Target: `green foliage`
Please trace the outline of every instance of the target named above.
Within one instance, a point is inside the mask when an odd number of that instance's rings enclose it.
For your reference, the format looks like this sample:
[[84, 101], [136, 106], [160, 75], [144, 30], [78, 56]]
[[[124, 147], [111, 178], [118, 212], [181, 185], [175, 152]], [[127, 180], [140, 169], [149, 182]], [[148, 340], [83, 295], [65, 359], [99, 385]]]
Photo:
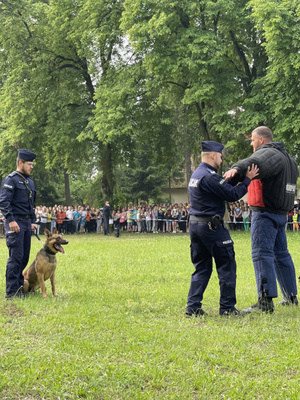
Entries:
[[[55, 1], [49, 2], [25, 0], [16, 2], [13, 7], [6, 3], [0, 5], [0, 22], [2, 27], [0, 35], [1, 50], [0, 71], [2, 86], [0, 96], [1, 101], [0, 114], [5, 122], [5, 128], [1, 133], [3, 144], [11, 150], [20, 147], [29, 147], [38, 154], [43, 154], [43, 160], [47, 168], [52, 169], [58, 166], [70, 173], [78, 173], [82, 161], [88, 156], [93, 136], [88, 134], [88, 123], [91, 118], [95, 103], [94, 95], [96, 86], [100, 78], [98, 68], [102, 69], [102, 74], [108, 69], [111, 58], [117, 53], [112, 49], [120, 43], [119, 35], [111, 23], [118, 24], [117, 16], [121, 11], [120, 3], [111, 9], [112, 2], [99, 1], [93, 3], [93, 13], [90, 12], [92, 2], [87, 0], [78, 4], [72, 0], [61, 2]], [[101, 51], [99, 60], [99, 47]]]
[[87, 204], [91, 205], [95, 207], [102, 207], [105, 201], [102, 196], [101, 184], [102, 180], [102, 174], [99, 170], [99, 167], [95, 158], [95, 156], [89, 158], [82, 163], [80, 171], [76, 174], [70, 174], [70, 180], [71, 194], [72, 204]]
[[161, 186], [167, 180], [167, 175], [164, 176], [162, 171], [166, 172], [162, 166], [155, 163], [151, 158], [149, 160], [149, 153], [146, 151], [147, 147], [147, 141], [143, 151], [137, 149], [135, 152], [134, 162], [132, 166], [128, 166], [125, 170], [120, 170], [118, 186], [126, 201], [120, 204], [126, 204], [133, 200], [135, 204], [139, 204], [140, 199], [147, 202], [151, 199], [157, 201], [161, 198]]
[[62, 172], [58, 170], [54, 170], [48, 171], [42, 163], [36, 163], [33, 170], [32, 177], [34, 179], [35, 185], [37, 189], [37, 194], [36, 205], [43, 205], [52, 206], [55, 204], [65, 204], [64, 189], [63, 185], [57, 185], [56, 182], [61, 182], [62, 180], [61, 176]]
[[[245, 8], [246, 2], [241, 2], [239, 6], [233, 1], [222, 1], [218, 2], [204, 1], [200, 3], [195, 1], [166, 1], [158, 3], [150, 2], [144, 7], [143, 2], [131, 1], [125, 1], [125, 11], [123, 15], [123, 27], [128, 32], [132, 43], [137, 52], [143, 54], [143, 66], [147, 73], [148, 79], [146, 83], [149, 88], [157, 87], [161, 88], [158, 98], [159, 104], [174, 100], [194, 107], [194, 115], [190, 120], [198, 120], [201, 139], [215, 139], [226, 134], [225, 126], [233, 123], [228, 111], [243, 105], [243, 96], [251, 91], [251, 83], [257, 70], [256, 66], [257, 60], [252, 61], [258, 46], [253, 39], [253, 25], [250, 20], [244, 17], [250, 12]], [[177, 88], [181, 88], [181, 94], [174, 96]], [[252, 70], [249, 64], [254, 64]]]
[[[66, 254], [57, 256], [56, 287], [59, 297], [53, 298], [49, 279], [46, 283], [49, 299], [43, 299], [40, 291], [24, 301], [16, 300], [9, 302], [4, 300], [5, 274], [0, 274], [0, 394], [3, 399], [122, 399], [126, 400], [139, 399], [204, 399], [219, 400], [223, 398], [234, 400], [248, 399], [265, 400], [298, 399], [300, 374], [298, 369], [299, 309], [277, 306], [274, 315], [254, 314], [240, 318], [222, 318], [218, 317], [219, 299], [219, 283], [215, 269], [205, 293], [203, 307], [208, 313], [208, 317], [186, 319], [184, 315], [191, 274], [193, 270], [190, 258], [188, 235], [121, 234], [120, 238], [93, 234], [68, 236], [69, 243], [65, 248]], [[237, 290], [238, 308], [246, 307], [256, 302], [256, 287], [252, 263], [249, 231], [233, 233], [238, 270]], [[288, 232], [290, 250], [296, 266], [300, 263], [298, 233]], [[42, 245], [33, 237], [30, 262]], [[7, 250], [3, 239], [0, 243], [0, 252], [4, 267]]]
[[[185, 165], [185, 174], [188, 181], [191, 171], [191, 157], [199, 157], [201, 140], [218, 140], [226, 144], [228, 164], [249, 152], [244, 140], [257, 125], [267, 125], [274, 130], [276, 140], [284, 140], [288, 149], [298, 157], [299, 129], [299, 3], [295, 0], [201, 0], [164, 0], [159, 2], [151, 0], [62, 0], [17, 0], [13, 2], [4, 1], [0, 3], [0, 172], [2, 177], [13, 168], [16, 150], [21, 147], [28, 147], [39, 155], [37, 162], [59, 179], [57, 196], [62, 199], [68, 195], [60, 195], [64, 187], [63, 174], [52, 173], [60, 169], [77, 178], [71, 181], [73, 197], [81, 201], [85, 198], [96, 199], [128, 196], [118, 184], [118, 169], [134, 168], [136, 149], [145, 149], [148, 159], [160, 165], [160, 183], [166, 175], [165, 169], [175, 171], [178, 166]], [[81, 168], [88, 159], [93, 164], [89, 174], [82, 173]], [[99, 174], [99, 180], [90, 179], [94, 170]], [[41, 192], [42, 200], [49, 189], [43, 187]]]
[[300, 31], [300, 9], [299, 2], [294, 0], [285, 0], [281, 1], [269, 0], [265, 1], [257, 0], [251, 0], [254, 11], [254, 16], [257, 28], [262, 34], [264, 38], [263, 45], [269, 58], [269, 62], [267, 70], [267, 74], [263, 82], [267, 105], [273, 115], [275, 132], [278, 139], [285, 140], [290, 147], [299, 142], [299, 110], [299, 95], [298, 84], [300, 76], [299, 70], [300, 64], [299, 43]]

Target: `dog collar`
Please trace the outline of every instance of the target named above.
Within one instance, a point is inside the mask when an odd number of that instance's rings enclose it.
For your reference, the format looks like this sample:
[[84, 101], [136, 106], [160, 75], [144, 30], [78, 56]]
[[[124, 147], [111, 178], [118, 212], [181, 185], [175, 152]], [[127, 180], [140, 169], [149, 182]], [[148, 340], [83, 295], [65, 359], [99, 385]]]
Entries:
[[45, 249], [46, 253], [50, 254], [51, 255], [56, 255], [56, 252], [54, 252], [49, 249]]

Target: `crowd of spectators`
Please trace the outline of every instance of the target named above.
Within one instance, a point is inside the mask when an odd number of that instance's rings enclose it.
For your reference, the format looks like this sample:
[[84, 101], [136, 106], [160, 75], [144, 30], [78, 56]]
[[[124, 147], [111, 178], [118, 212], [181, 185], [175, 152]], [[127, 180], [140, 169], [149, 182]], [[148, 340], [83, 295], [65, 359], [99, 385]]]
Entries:
[[[113, 231], [116, 226], [122, 231], [137, 233], [151, 232], [155, 233], [162, 232], [170, 232], [174, 233], [181, 232], [187, 232], [188, 222], [188, 204], [152, 204], [152, 205], [141, 203], [138, 207], [130, 203], [129, 206], [124, 206], [117, 207], [111, 211], [110, 225]], [[45, 228], [51, 231], [56, 227], [59, 233], [70, 234], [81, 234], [95, 232], [100, 234], [103, 230], [103, 216], [102, 209], [86, 206], [66, 206], [56, 205], [53, 207], [40, 206], [36, 207], [36, 222], [38, 226], [37, 234], [43, 233]]]
[[[240, 230], [249, 231], [251, 225], [252, 211], [248, 204], [242, 200], [228, 204], [228, 211], [227, 220], [230, 230]], [[300, 220], [300, 199], [297, 199], [293, 209], [288, 213], [287, 219], [286, 230], [297, 231], [299, 230]], [[226, 221], [226, 215], [225, 218]]]
[[114, 223], [120, 223], [120, 229], [125, 229], [130, 232], [136, 232], [140, 233], [147, 232], [154, 232], [152, 233], [165, 232], [173, 233], [182, 232], [187, 232], [188, 220], [188, 211], [189, 207], [187, 203], [180, 203], [179, 206], [176, 202], [175, 204], [154, 204], [150, 205], [146, 204], [141, 204], [138, 206], [133, 206], [118, 208], [112, 212], [112, 219]]
[[[120, 206], [111, 210], [110, 226], [112, 232], [116, 228], [121, 231], [125, 231], [133, 233], [160, 233], [164, 232], [169, 233], [188, 232], [188, 218], [189, 204], [185, 203], [165, 204], [167, 203], [155, 204], [148, 204], [142, 203], [137, 206], [131, 203], [127, 206]], [[103, 233], [103, 216], [102, 209], [88, 206], [69, 206], [55, 205], [52, 207], [41, 206], [35, 208], [37, 229], [35, 233], [39, 234], [43, 234], [45, 228], [52, 232], [55, 227], [59, 233], [68, 234]], [[241, 200], [233, 203], [228, 203], [228, 213], [223, 217], [230, 230], [242, 231], [249, 231], [251, 227], [251, 220], [252, 212], [246, 201]], [[298, 231], [300, 223], [300, 199], [298, 199], [294, 208], [288, 213], [286, 230]], [[4, 236], [3, 222], [4, 218], [0, 210], [0, 237]]]
[[68, 206], [56, 205], [52, 207], [40, 206], [36, 206], [35, 212], [36, 216], [37, 234], [42, 234], [46, 228], [53, 233], [55, 227], [59, 233], [66, 234], [75, 234], [95, 232], [100, 233], [101, 229], [100, 229], [102, 222], [102, 214], [100, 209], [87, 206]]
[[[249, 231], [251, 224], [252, 211], [248, 205], [244, 200], [239, 200], [241, 201], [233, 202], [228, 204], [228, 212], [227, 219], [230, 231], [231, 230], [240, 230]], [[226, 215], [225, 218], [226, 220]]]

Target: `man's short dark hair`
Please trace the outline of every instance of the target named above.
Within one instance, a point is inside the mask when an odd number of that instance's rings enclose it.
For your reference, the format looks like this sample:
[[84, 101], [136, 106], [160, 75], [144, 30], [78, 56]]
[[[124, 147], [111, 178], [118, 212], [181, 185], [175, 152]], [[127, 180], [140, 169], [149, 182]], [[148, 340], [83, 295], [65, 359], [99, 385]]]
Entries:
[[265, 126], [260, 126], [256, 128], [255, 127], [254, 132], [260, 137], [262, 137], [267, 140], [265, 141], [272, 142], [273, 138], [273, 134], [270, 128], [269, 128]]
[[21, 158], [17, 157], [16, 164], [18, 168], [19, 162], [19, 161], [23, 163], [23, 164], [27, 161], [22, 160]]

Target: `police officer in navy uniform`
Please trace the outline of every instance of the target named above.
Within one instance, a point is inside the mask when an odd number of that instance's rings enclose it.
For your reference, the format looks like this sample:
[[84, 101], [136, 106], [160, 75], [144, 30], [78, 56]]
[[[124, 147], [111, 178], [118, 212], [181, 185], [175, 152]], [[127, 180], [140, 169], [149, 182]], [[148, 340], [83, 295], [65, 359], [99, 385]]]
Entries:
[[202, 144], [202, 161], [191, 177], [188, 188], [190, 195], [190, 219], [191, 257], [195, 270], [191, 277], [191, 281], [186, 310], [186, 316], [199, 316], [207, 314], [202, 309], [203, 295], [207, 286], [212, 273], [212, 258], [214, 258], [218, 275], [220, 288], [220, 302], [219, 315], [238, 315], [239, 311], [235, 308], [236, 300], [236, 264], [233, 243], [228, 230], [224, 227], [223, 218], [225, 211], [225, 201], [232, 202], [238, 200], [246, 194], [248, 186], [253, 178], [258, 175], [258, 168], [253, 165], [249, 168], [243, 181], [238, 184], [237, 180], [226, 180], [216, 173], [222, 162], [222, 151], [224, 146], [219, 143], [205, 140]]
[[6, 274], [6, 299], [12, 299], [15, 297], [23, 297], [24, 293], [23, 289], [24, 279], [22, 272], [28, 263], [31, 243], [31, 232], [36, 228], [34, 206], [36, 194], [34, 183], [29, 176], [33, 167], [33, 162], [36, 157], [36, 154], [26, 149], [20, 149], [18, 152], [17, 165], [17, 170], [8, 175], [3, 181], [0, 193], [0, 208], [5, 218], [6, 243], [9, 250], [9, 257], [7, 261]]

